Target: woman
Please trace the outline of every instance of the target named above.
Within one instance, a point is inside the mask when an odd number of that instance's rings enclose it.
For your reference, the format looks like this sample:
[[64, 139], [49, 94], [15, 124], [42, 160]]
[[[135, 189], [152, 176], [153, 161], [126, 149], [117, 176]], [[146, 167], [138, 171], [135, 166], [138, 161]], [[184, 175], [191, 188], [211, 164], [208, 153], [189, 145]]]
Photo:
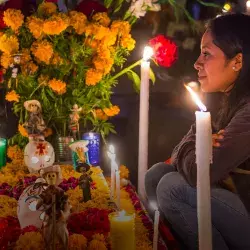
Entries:
[[[250, 39], [248, 29], [250, 25], [250, 16], [239, 14], [232, 14], [218, 17], [209, 23], [201, 41], [201, 53], [194, 66], [197, 71], [200, 84], [203, 92], [223, 92], [226, 96], [214, 128], [213, 141], [213, 163], [210, 168], [211, 184], [211, 198], [213, 245], [213, 250], [250, 250], [250, 174], [250, 161]], [[166, 218], [171, 224], [174, 230], [186, 245], [187, 249], [198, 249], [198, 228], [197, 224], [196, 183], [195, 140], [195, 125], [176, 147], [172, 153], [171, 164], [159, 163], [153, 166], [147, 173], [145, 179], [145, 186], [149, 200], [157, 200], [159, 207]]]

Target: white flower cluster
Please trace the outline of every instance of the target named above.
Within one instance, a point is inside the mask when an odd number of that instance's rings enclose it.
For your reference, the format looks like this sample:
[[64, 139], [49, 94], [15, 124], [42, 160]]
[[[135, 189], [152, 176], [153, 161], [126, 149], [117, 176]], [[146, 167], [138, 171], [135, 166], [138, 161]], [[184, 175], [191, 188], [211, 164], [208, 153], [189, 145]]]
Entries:
[[131, 5], [128, 11], [134, 16], [137, 18], [139, 18], [145, 16], [145, 15], [148, 10], [153, 11], [159, 11], [161, 10], [161, 6], [158, 2], [157, 4], [157, 0], [132, 0], [131, 3]]

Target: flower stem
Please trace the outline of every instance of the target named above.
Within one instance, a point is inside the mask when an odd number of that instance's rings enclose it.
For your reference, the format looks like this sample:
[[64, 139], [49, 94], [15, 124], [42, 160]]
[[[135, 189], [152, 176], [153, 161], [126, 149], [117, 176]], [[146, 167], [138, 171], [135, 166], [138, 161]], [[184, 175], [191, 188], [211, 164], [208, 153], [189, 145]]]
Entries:
[[33, 91], [30, 95], [29, 98], [31, 98], [34, 94], [41, 86], [43, 84], [39, 84]]
[[139, 60], [133, 64], [126, 68], [122, 70], [114, 76], [109, 79], [111, 81], [112, 81], [116, 79], [126, 73], [133, 68], [141, 64], [142, 59]]

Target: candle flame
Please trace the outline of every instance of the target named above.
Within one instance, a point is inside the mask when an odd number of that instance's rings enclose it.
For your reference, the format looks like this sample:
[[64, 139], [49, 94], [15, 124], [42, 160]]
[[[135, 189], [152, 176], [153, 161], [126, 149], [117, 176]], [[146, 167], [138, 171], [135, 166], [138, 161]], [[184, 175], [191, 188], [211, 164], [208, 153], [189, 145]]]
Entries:
[[145, 60], [146, 61], [150, 59], [154, 53], [152, 48], [150, 46], [146, 46], [144, 47], [143, 60]]
[[200, 109], [200, 110], [205, 112], [206, 110], [207, 112], [207, 109], [205, 105], [203, 104], [197, 94], [194, 92], [190, 86], [184, 85], [191, 95], [191, 96], [197, 105]]

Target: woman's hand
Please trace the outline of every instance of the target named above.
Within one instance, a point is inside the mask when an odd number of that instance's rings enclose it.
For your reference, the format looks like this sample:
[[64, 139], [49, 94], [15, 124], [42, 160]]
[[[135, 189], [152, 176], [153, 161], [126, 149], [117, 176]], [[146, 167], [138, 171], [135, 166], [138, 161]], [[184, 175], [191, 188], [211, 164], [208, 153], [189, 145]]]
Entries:
[[223, 137], [224, 130], [220, 130], [218, 133], [214, 134], [212, 134], [212, 143], [213, 147], [220, 147], [220, 142], [218, 142], [224, 138], [224, 135]]

